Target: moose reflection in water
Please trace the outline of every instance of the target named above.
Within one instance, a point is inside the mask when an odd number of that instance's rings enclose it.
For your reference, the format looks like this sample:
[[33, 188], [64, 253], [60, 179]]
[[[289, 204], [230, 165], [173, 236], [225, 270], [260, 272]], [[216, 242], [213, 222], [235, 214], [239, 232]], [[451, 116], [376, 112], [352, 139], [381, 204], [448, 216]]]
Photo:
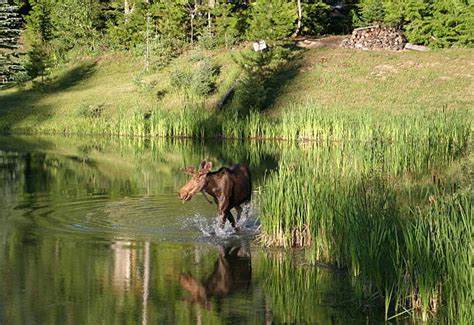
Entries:
[[208, 309], [213, 309], [210, 300], [213, 298], [222, 298], [239, 291], [247, 291], [250, 285], [251, 279], [251, 261], [250, 248], [246, 246], [240, 246], [224, 245], [220, 247], [219, 257], [215, 263], [213, 272], [202, 282], [196, 279], [187, 273], [182, 273], [179, 280], [182, 287], [191, 294], [185, 300], [192, 304], [196, 303]]
[[241, 204], [251, 201], [251, 178], [249, 169], [246, 165], [238, 164], [228, 167], [223, 167], [215, 172], [211, 172], [213, 162], [202, 160], [199, 171], [195, 171], [194, 167], [188, 167], [183, 170], [186, 173], [192, 175], [192, 179], [179, 190], [179, 196], [182, 200], [187, 201], [191, 199], [196, 192], [203, 192], [204, 196], [208, 194], [213, 197], [214, 201], [218, 206], [218, 215], [222, 229], [227, 218], [234, 229], [238, 230], [235, 219], [230, 211], [233, 207], [237, 212], [237, 222], [239, 221], [243, 210]]

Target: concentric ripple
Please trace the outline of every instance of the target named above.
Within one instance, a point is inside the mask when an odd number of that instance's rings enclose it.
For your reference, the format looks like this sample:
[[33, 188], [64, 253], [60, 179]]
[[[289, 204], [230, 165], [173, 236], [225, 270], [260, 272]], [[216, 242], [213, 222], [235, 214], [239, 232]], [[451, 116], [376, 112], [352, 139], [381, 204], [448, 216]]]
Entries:
[[184, 204], [173, 194], [163, 194], [155, 196], [144, 196], [115, 198], [104, 195], [98, 195], [84, 196], [72, 198], [43, 195], [37, 195], [27, 198], [16, 207], [23, 215], [28, 216], [39, 226], [36, 231], [45, 234], [71, 238], [88, 239], [92, 241], [108, 241], [119, 238], [123, 240], [140, 241], [144, 239], [155, 241], [169, 240], [174, 241], [193, 241], [198, 240], [213, 241], [217, 238], [254, 235], [258, 226], [250, 209], [242, 215], [242, 219], [239, 223], [240, 230], [237, 234], [228, 223], [224, 229], [217, 226], [216, 213], [216, 206], [211, 206], [199, 196]]

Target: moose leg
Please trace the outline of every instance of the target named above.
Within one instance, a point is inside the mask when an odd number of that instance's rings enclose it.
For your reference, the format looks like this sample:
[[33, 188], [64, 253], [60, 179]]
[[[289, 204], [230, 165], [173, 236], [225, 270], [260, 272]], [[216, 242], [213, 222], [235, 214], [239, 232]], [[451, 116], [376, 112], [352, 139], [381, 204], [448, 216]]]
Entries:
[[233, 228], [236, 228], [236, 223], [234, 218], [231, 212], [228, 210], [225, 215], [226, 215], [227, 221], [228, 219], [231, 224]]
[[221, 212], [220, 214], [219, 212], [218, 218], [220, 225], [219, 225], [221, 229], [223, 229], [225, 225], [226, 220], [226, 216], [225, 212]]
[[237, 212], [236, 221], [238, 222], [240, 221], [243, 209], [241, 206], [236, 206], [235, 208]]
[[218, 201], [218, 208], [219, 214], [218, 214], [220, 222], [220, 226], [222, 229], [224, 228], [226, 219], [228, 219], [232, 224], [233, 217], [231, 214], [231, 220], [228, 216], [229, 212], [229, 203], [225, 196], [221, 196]]

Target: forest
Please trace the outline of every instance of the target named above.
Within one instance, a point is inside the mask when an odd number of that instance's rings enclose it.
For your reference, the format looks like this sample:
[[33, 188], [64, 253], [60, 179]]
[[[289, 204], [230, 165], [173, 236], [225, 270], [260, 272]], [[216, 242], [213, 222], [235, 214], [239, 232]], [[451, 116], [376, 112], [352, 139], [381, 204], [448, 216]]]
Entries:
[[401, 28], [410, 42], [435, 47], [471, 47], [474, 43], [474, 3], [469, 0], [286, 0], [172, 0], [58, 0], [1, 0], [0, 5], [0, 14], [3, 18], [0, 31], [2, 42], [1, 50], [3, 83], [22, 82], [38, 77], [44, 78], [52, 67], [60, 65], [79, 55], [91, 55], [108, 51], [125, 51], [137, 56], [146, 56], [149, 65], [162, 65], [190, 46], [197, 44], [207, 49], [224, 47], [228, 48], [245, 41], [265, 40], [271, 44], [283, 43], [293, 36], [306, 35], [349, 34], [354, 27], [365, 26], [374, 22], [381, 22]]

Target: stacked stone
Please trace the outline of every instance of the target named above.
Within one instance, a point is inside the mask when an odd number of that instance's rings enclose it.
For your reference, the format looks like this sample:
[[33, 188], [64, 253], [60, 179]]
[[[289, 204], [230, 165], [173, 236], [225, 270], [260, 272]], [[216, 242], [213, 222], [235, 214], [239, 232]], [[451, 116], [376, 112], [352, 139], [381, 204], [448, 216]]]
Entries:
[[407, 41], [406, 39], [400, 30], [394, 27], [385, 26], [380, 24], [354, 29], [352, 35], [343, 40], [341, 46], [347, 48], [352, 48], [370, 50], [374, 49], [395, 50], [403, 50]]

